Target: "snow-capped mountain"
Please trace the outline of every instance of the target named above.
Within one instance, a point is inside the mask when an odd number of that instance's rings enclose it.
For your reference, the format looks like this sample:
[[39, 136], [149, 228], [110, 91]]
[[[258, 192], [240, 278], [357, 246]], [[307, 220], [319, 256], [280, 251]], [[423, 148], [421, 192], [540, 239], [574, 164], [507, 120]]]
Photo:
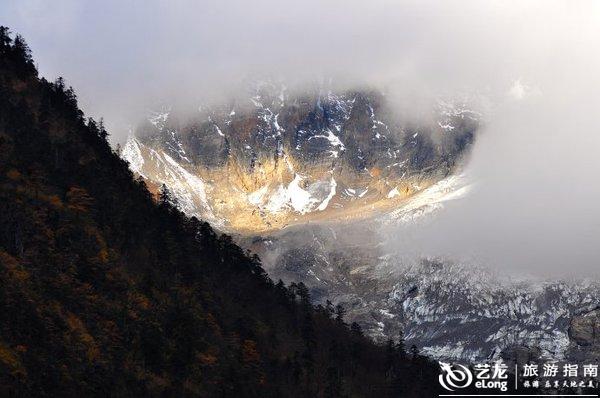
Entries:
[[175, 194], [183, 211], [207, 219], [229, 232], [240, 232], [274, 230], [299, 222], [349, 216], [354, 217], [371, 210], [396, 207], [397, 203], [452, 173], [472, 142], [478, 122], [478, 114], [459, 105], [441, 102], [429, 121], [418, 126], [399, 120], [386, 96], [379, 92], [362, 90], [336, 92], [322, 84], [301, 93], [290, 93], [282, 83], [254, 83], [244, 95], [218, 106], [203, 106], [191, 115], [177, 116], [182, 113], [169, 109], [152, 114], [129, 138], [122, 151], [123, 157], [130, 162], [132, 170], [147, 179], [150, 184], [166, 184]]
[[184, 212], [207, 220], [218, 228], [233, 234], [242, 245], [258, 253], [271, 277], [288, 283], [302, 281], [308, 286], [316, 303], [331, 301], [346, 307], [348, 321], [356, 321], [375, 339], [397, 338], [402, 331], [408, 343], [418, 345], [424, 352], [436, 358], [469, 361], [491, 358], [596, 358], [600, 352], [597, 283], [582, 281], [545, 281], [497, 275], [476, 265], [455, 263], [442, 259], [404, 257], [388, 249], [391, 237], [379, 232], [387, 226], [418, 222], [421, 218], [434, 216], [449, 201], [458, 199], [470, 189], [459, 167], [474, 140], [480, 117], [463, 102], [440, 101], [429, 122], [418, 125], [400, 119], [385, 94], [372, 90], [336, 91], [322, 84], [303, 92], [288, 90], [281, 82], [252, 84], [247, 93], [218, 106], [202, 106], [190, 116], [169, 108], [151, 115], [129, 138], [121, 153], [135, 172], [144, 178], [152, 188], [167, 184]]

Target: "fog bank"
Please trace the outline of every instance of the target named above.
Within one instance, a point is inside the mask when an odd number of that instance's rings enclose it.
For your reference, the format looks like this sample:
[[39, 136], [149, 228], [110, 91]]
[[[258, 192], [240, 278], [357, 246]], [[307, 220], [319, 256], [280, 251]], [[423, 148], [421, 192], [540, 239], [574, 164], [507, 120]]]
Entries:
[[104, 116], [115, 141], [123, 140], [129, 126], [155, 104], [179, 101], [196, 104], [236, 90], [240, 81], [255, 74], [283, 76], [302, 81], [330, 75], [350, 86], [369, 84], [387, 88], [401, 113], [417, 115], [437, 96], [469, 93], [476, 98], [484, 98], [489, 110], [467, 171], [476, 184], [471, 196], [454, 204], [428, 224], [396, 231], [396, 248], [450, 256], [472, 255], [500, 267], [588, 271], [598, 266], [600, 226], [600, 188], [598, 183], [600, 138], [597, 110], [600, 105], [600, 27], [600, 1], [396, 1], [386, 0], [230, 1], [60, 1], [24, 0], [1, 2], [2, 23], [26, 37], [42, 74], [51, 80], [61, 75], [76, 89], [85, 112], [95, 117]]

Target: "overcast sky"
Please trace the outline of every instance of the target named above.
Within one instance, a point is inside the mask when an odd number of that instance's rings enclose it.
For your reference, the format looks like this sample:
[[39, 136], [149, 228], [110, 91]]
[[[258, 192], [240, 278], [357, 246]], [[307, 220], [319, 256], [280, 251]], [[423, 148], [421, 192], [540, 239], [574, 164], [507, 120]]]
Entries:
[[468, 170], [478, 184], [475, 193], [446, 212], [435, 226], [422, 231], [421, 242], [427, 251], [481, 252], [499, 266], [565, 268], [599, 267], [600, 204], [600, 127], [600, 1], [472, 1], [324, 0], [286, 1], [279, 0], [159, 1], [85, 1], [5, 0], [0, 3], [1, 23], [26, 36], [42, 75], [52, 79], [62, 74], [75, 89], [86, 113], [95, 117], [104, 116], [114, 138], [124, 138], [129, 124], [157, 101], [169, 102], [176, 98], [196, 103], [219, 94], [253, 73], [279, 74], [304, 80], [322, 73], [360, 83], [384, 84], [394, 88], [399, 107], [431, 96], [467, 92], [485, 96], [492, 103]]
[[270, 0], [156, 1], [5, 0], [0, 3], [1, 22], [24, 35], [32, 48], [42, 74], [51, 79], [61, 75], [76, 89], [85, 111], [96, 117], [104, 115], [114, 135], [120, 136], [133, 113], [142, 111], [157, 101], [171, 102], [174, 96], [194, 101], [210, 97], [256, 72], [280, 74], [303, 78], [323, 73], [362, 82], [394, 83], [406, 93], [424, 95], [462, 90], [492, 93], [506, 90], [516, 78], [536, 85], [538, 79], [562, 78], [571, 57], [596, 56], [591, 44], [597, 44], [599, 3], [592, 1], [484, 1], [314, 0], [292, 1]]

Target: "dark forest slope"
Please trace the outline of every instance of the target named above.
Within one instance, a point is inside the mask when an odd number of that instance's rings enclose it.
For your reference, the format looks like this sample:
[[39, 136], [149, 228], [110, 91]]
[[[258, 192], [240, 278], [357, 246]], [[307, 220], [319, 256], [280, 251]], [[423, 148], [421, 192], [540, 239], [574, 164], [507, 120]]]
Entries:
[[171, 205], [166, 193], [157, 203], [141, 181], [135, 181], [125, 162], [110, 149], [102, 125], [84, 118], [72, 90], [59, 79], [55, 84], [39, 78], [23, 39], [11, 39], [4, 27], [0, 33], [0, 395], [43, 396], [299, 396], [432, 396], [438, 368], [422, 356], [405, 353], [401, 346], [379, 347], [367, 340], [356, 326], [348, 327], [333, 308], [311, 307], [305, 286], [274, 284], [265, 274], [258, 259], [243, 252], [228, 236], [216, 234], [206, 222], [187, 218]]

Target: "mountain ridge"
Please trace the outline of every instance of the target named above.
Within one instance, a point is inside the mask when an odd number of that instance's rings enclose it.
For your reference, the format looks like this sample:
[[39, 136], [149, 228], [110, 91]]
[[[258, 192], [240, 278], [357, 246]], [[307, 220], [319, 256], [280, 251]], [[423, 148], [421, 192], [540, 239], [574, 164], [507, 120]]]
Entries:
[[207, 223], [187, 217], [174, 206], [175, 198], [165, 189], [156, 201], [141, 178], [135, 179], [128, 166], [108, 145], [104, 125], [83, 117], [74, 92], [60, 78], [53, 84], [38, 76], [29, 49], [20, 35], [12, 39], [7, 28], [0, 27], [0, 309], [0, 394], [10, 396], [215, 396], [303, 397], [308, 396], [433, 396], [437, 390], [429, 381], [437, 377], [438, 367], [415, 351], [409, 355], [402, 345], [377, 346], [368, 340], [357, 325], [350, 327], [344, 322], [342, 307], [313, 307], [304, 284], [273, 283], [262, 270], [259, 259], [234, 244], [230, 236], [217, 234]]

